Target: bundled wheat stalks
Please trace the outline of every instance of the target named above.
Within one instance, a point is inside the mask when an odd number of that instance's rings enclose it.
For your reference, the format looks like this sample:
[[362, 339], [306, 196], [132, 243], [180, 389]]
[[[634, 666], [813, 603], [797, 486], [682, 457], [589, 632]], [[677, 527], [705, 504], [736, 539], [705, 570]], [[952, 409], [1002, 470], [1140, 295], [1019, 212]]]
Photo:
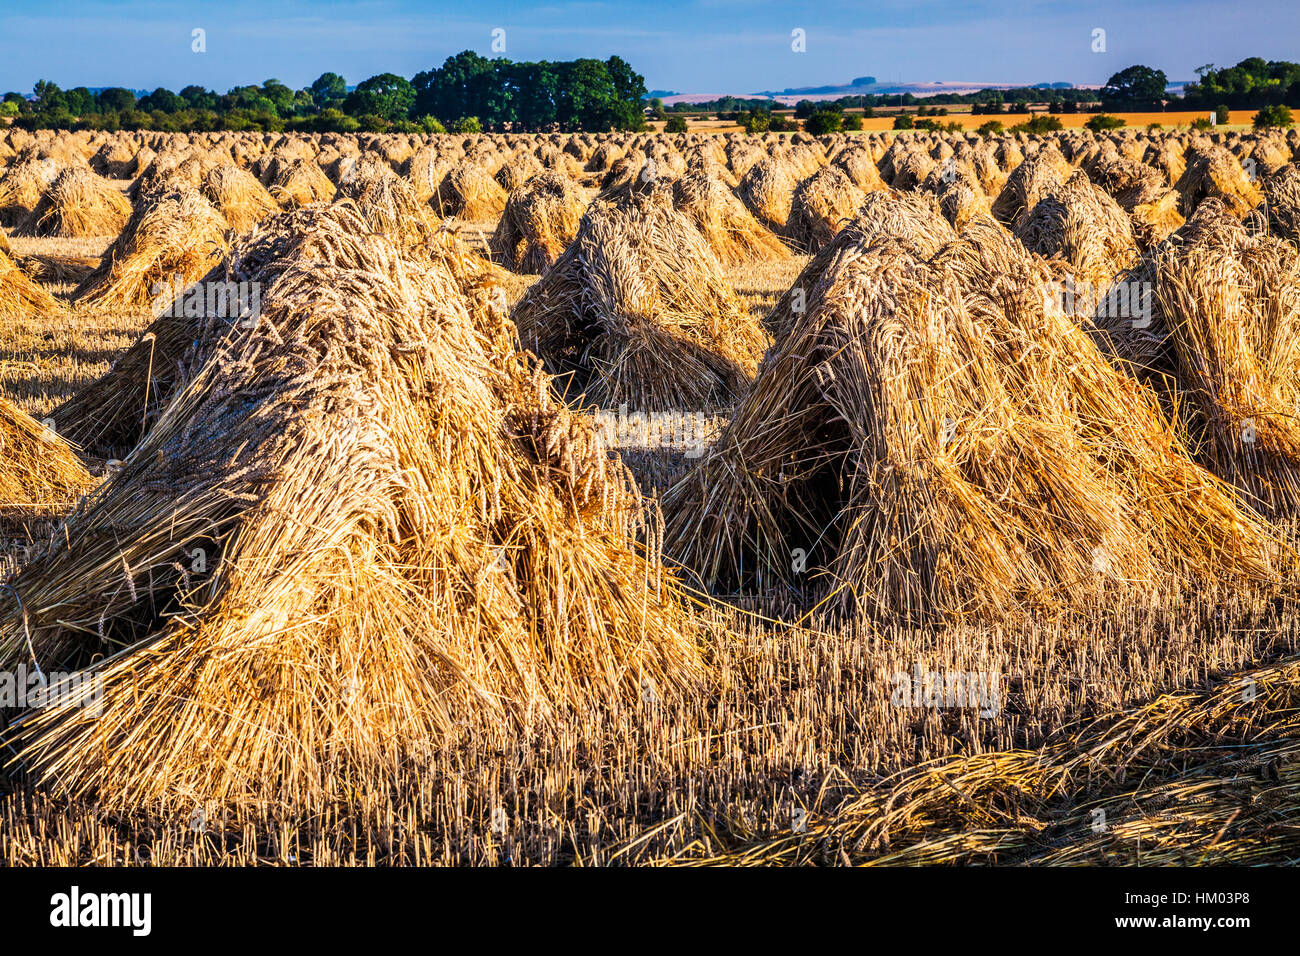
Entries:
[[85, 666], [101, 699], [93, 712], [72, 699], [23, 715], [8, 731], [8, 749], [46, 787], [118, 811], [194, 812], [267, 805], [304, 815], [389, 789], [422, 768], [434, 750], [505, 724], [524, 734], [545, 733], [557, 719], [689, 692], [699, 681], [696, 626], [654, 558], [636, 549], [636, 535], [656, 536], [631, 477], [589, 424], [558, 400], [542, 370], [514, 351], [499, 351], [481, 336], [450, 274], [409, 261], [396, 244], [365, 232], [354, 210], [342, 205], [263, 222], [231, 261], [232, 274], [267, 284], [263, 313], [253, 326], [206, 337], [219, 343], [121, 468], [11, 582], [26, 611], [24, 623], [8, 590], [1, 596], [0, 667], [33, 661], [46, 670]]
[[815, 253], [828, 244], [846, 223], [851, 221], [865, 198], [865, 194], [838, 165], [823, 166], [812, 175], [798, 184], [794, 191], [789, 215], [786, 222], [785, 235], [797, 248], [807, 253]]
[[5, 397], [0, 396], [0, 509], [28, 508], [34, 505], [69, 504], [93, 487], [94, 481], [66, 441], [51, 427], [33, 419]]
[[1014, 233], [1027, 250], [1057, 262], [1074, 287], [1072, 311], [1090, 312], [1118, 275], [1133, 265], [1138, 257], [1137, 245], [1127, 216], [1115, 201], [1078, 170], [1066, 183], [1052, 188], [1030, 209], [1019, 217]]
[[371, 230], [386, 235], [406, 247], [421, 246], [430, 241], [436, 229], [426, 206], [408, 182], [396, 175], [387, 164], [364, 158], [349, 165], [340, 175], [339, 196], [353, 200]]
[[487, 170], [472, 161], [465, 161], [458, 164], [444, 176], [432, 201], [434, 209], [444, 216], [454, 216], [471, 221], [483, 221], [496, 219], [503, 213], [507, 197], [506, 193]]
[[1197, 582], [1230, 582], [1252, 587], [1276, 584], [1280, 551], [1264, 526], [1222, 482], [1192, 462], [1149, 391], [1111, 367], [1084, 332], [1042, 294], [1049, 277], [992, 218], [980, 217], [929, 261], [890, 237], [840, 248], [809, 291], [807, 311], [765, 360], [751, 389], [710, 453], [666, 498], [669, 549], [710, 587], [727, 590], [780, 585], [810, 589], [826, 609], [875, 615], [1000, 620], [1029, 613], [1052, 614], [1084, 607], [1117, 590], [1176, 592]]
[[1186, 168], [1173, 187], [1180, 195], [1182, 215], [1190, 217], [1205, 198], [1218, 199], [1232, 215], [1242, 218], [1251, 212], [1260, 202], [1260, 191], [1233, 155], [1227, 150], [1216, 145], [1189, 150]]
[[230, 228], [240, 234], [248, 232], [261, 219], [280, 210], [279, 206], [271, 195], [255, 176], [246, 170], [232, 164], [225, 164], [211, 168], [203, 178], [201, 193], [224, 217]]
[[519, 273], [540, 274], [556, 261], [576, 235], [586, 206], [585, 196], [573, 181], [558, 173], [546, 171], [535, 175], [509, 195], [500, 221], [490, 240], [491, 253], [509, 268]]
[[1252, 236], [1218, 200], [1204, 200], [1185, 229], [1157, 251], [1150, 266], [1155, 285], [1156, 313], [1149, 334], [1165, 336], [1164, 346], [1172, 357], [1175, 388], [1193, 429], [1201, 436], [1200, 453], [1207, 467], [1245, 491], [1260, 510], [1274, 516], [1291, 516], [1300, 508], [1300, 288], [1300, 256], [1289, 243], [1267, 236]]
[[292, 209], [318, 202], [328, 202], [334, 197], [336, 190], [334, 185], [312, 159], [297, 159], [286, 163], [279, 163], [269, 188], [270, 194], [284, 209]]
[[63, 306], [25, 272], [4, 251], [0, 249], [0, 322], [58, 313], [63, 310]]
[[24, 236], [59, 237], [69, 238], [117, 236], [131, 216], [132, 206], [125, 196], [111, 184], [83, 166], [71, 166], [60, 172], [26, 220], [20, 226], [16, 234]]
[[138, 308], [148, 306], [157, 298], [159, 285], [188, 284], [201, 278], [224, 253], [227, 247], [227, 225], [223, 216], [197, 191], [184, 191], [152, 195], [141, 201], [116, 241], [104, 255], [98, 268], [79, 284], [73, 295], [80, 302], [94, 303], [98, 307]]
[[692, 221], [721, 263], [731, 266], [760, 261], [788, 259], [791, 252], [774, 233], [761, 224], [723, 182], [705, 173], [689, 172], [672, 183], [674, 206]]
[[1013, 169], [1004, 187], [991, 204], [991, 212], [997, 219], [1011, 227], [1017, 226], [1022, 218], [1047, 194], [1063, 185], [1073, 175], [1074, 170], [1055, 145], [1048, 145], [1032, 158], [1026, 159]]
[[576, 239], [539, 282], [531, 287], [512, 313], [523, 344], [541, 356], [553, 373], [573, 376], [571, 392], [585, 392], [587, 400], [609, 408], [626, 402], [639, 411], [698, 409], [727, 403], [746, 386], [768, 341], [759, 324], [744, 313], [709, 245], [686, 217], [673, 209], [667, 189], [629, 196], [618, 205], [597, 201], [584, 217]]
[[776, 233], [784, 230], [791, 211], [794, 190], [799, 180], [793, 168], [785, 159], [770, 157], [753, 164], [741, 178], [737, 193], [739, 197], [761, 223]]
[[49, 159], [19, 161], [9, 166], [0, 177], [0, 226], [18, 226], [27, 220], [59, 173], [59, 164]]

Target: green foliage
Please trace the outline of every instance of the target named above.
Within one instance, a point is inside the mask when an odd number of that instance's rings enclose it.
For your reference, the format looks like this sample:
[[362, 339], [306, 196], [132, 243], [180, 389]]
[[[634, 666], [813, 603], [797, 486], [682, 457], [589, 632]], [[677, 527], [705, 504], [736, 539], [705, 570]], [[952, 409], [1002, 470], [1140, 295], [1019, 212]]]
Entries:
[[914, 128], [915, 124], [913, 118], [909, 115], [905, 113], [901, 113], [893, 120], [893, 130], [909, 130]]
[[115, 87], [102, 90], [96, 97], [96, 103], [100, 112], [130, 112], [135, 109], [136, 101], [135, 94], [129, 90]]
[[819, 109], [805, 120], [805, 128], [811, 135], [824, 135], [841, 131], [843, 124], [843, 117], [840, 111], [825, 109]]
[[383, 73], [364, 80], [345, 100], [345, 111], [353, 115], [375, 114], [391, 123], [407, 119], [416, 101], [416, 91], [410, 82], [404, 78], [391, 73]]
[[861, 116], [857, 114], [844, 114], [842, 122], [842, 129], [845, 131], [860, 131], [863, 127], [863, 120]]
[[7, 100], [0, 104], [0, 116], [12, 117], [19, 115], [19, 109], [17, 103]]
[[1000, 134], [1004, 132], [1004, 125], [999, 121], [993, 119], [982, 124], [977, 128], [976, 132], [983, 137]]
[[429, 134], [439, 134], [447, 132], [445, 126], [437, 119], [430, 115], [426, 115], [419, 118], [417, 124], [422, 132]]
[[1215, 108], [1215, 124], [1228, 124], [1230, 121], [1230, 108], [1226, 105], [1221, 104]]
[[751, 109], [747, 114], [743, 114], [738, 120], [747, 133], [753, 134], [767, 132], [771, 127], [773, 116], [770, 111], [763, 109]]
[[1214, 123], [1207, 117], [1199, 117], [1190, 124], [1192, 129], [1201, 131], [1214, 129]]
[[1100, 132], [1120, 128], [1126, 126], [1126, 121], [1119, 117], [1103, 113], [1100, 113], [1090, 118], [1085, 124], [1086, 128], [1094, 132]]
[[1023, 132], [1033, 134], [1042, 134], [1063, 130], [1063, 123], [1055, 116], [1040, 114], [1033, 117], [1027, 121], [1014, 125], [1010, 128], [1010, 132]]
[[685, 118], [679, 115], [675, 115], [668, 118], [664, 127], [664, 132], [669, 133], [683, 133], [687, 132], [687, 123]]
[[772, 113], [770, 117], [768, 128], [774, 132], [792, 132], [799, 130], [799, 122], [795, 119], [787, 117], [781, 114]]
[[453, 122], [450, 128], [451, 132], [458, 134], [476, 134], [482, 132], [482, 125], [478, 117], [474, 116], [460, 117]]
[[347, 98], [346, 82], [341, 75], [331, 72], [327, 72], [320, 75], [311, 85], [308, 90], [314, 103], [323, 109], [340, 104]]
[[1274, 128], [1280, 127], [1284, 128], [1294, 126], [1292, 112], [1286, 105], [1276, 104], [1262, 109], [1255, 114], [1252, 120], [1252, 125], [1255, 129]]
[[1167, 98], [1165, 91], [1168, 81], [1165, 72], [1141, 65], [1134, 65], [1112, 75], [1101, 91], [1101, 98], [1104, 108], [1129, 111], [1160, 108], [1162, 101]]
[[1280, 104], [1300, 105], [1300, 64], [1288, 61], [1266, 61], [1258, 57], [1250, 57], [1232, 67], [1215, 70], [1212, 63], [1198, 68], [1199, 82], [1186, 85], [1184, 97], [1185, 103], [1189, 108], [1208, 109], [1221, 105], [1237, 108], [1258, 108]]

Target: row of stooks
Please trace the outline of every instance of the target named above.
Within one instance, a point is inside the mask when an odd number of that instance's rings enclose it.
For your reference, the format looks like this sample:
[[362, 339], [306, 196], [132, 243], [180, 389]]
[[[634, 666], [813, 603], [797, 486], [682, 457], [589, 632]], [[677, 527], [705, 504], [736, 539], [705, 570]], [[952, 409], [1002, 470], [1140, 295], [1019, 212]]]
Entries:
[[[1173, 595], [1211, 587], [1273, 592], [1290, 588], [1295, 555], [1276, 524], [1297, 508], [1296, 351], [1300, 274], [1296, 251], [1248, 201], [1237, 210], [1207, 187], [1182, 227], [1115, 263], [1093, 247], [1105, 192], [1049, 143], [1014, 165], [989, 212], [977, 209], [957, 228], [928, 189], [899, 192], [915, 151], [900, 148], [877, 161], [882, 181], [810, 261], [763, 327], [745, 318], [681, 184], [648, 162], [581, 216], [576, 235], [508, 318], [495, 268], [412, 211], [401, 177], [375, 162], [354, 165], [348, 199], [270, 215], [203, 266], [210, 281], [257, 282], [265, 290], [257, 319], [168, 311], [106, 376], [66, 402], [44, 430], [6, 406], [6, 444], [68, 467], [65, 495], [91, 489], [67, 438], [91, 455], [123, 459], [0, 593], [0, 666], [93, 674], [45, 707], [14, 716], [5, 734], [22, 768], [59, 790], [123, 809], [202, 799], [235, 804], [270, 797], [303, 810], [345, 797], [348, 788], [386, 786], [457, 734], [502, 721], [538, 732], [566, 714], [707, 687], [706, 629], [675, 581], [682, 573], [718, 592], [788, 589], [829, 614], [1004, 621], [1030, 614], [1067, 614], [1135, 593]], [[686, 409], [730, 397], [740, 402], [718, 442], [665, 498], [666, 525], [562, 389], [603, 403]], [[1141, 321], [1061, 306], [1057, 286], [1095, 260], [1124, 280], [1151, 283], [1151, 313]], [[195, 194], [144, 185], [137, 201], [156, 211]], [[1105, 231], [1131, 222], [1109, 214]]]

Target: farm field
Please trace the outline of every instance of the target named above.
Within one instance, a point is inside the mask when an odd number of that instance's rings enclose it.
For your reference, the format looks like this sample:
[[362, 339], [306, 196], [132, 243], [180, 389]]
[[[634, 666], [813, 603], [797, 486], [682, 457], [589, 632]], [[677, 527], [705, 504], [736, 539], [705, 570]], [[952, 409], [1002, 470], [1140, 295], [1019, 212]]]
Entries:
[[302, 134], [0, 131], [0, 695], [0, 861], [7, 865], [1123, 865], [1292, 864], [1300, 859], [1300, 638], [1296, 520], [1300, 497], [1300, 136], [1294, 130], [1190, 132], [1168, 112], [1104, 135], [1070, 126], [1048, 136], [878, 132], [747, 136], [721, 127], [681, 134]]

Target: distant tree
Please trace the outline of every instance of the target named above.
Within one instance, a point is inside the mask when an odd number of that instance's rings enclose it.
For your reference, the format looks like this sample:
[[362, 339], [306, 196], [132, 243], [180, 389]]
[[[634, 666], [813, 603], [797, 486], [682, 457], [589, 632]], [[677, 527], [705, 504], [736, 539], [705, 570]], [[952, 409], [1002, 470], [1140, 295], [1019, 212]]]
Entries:
[[452, 133], [463, 134], [476, 134], [482, 132], [482, 126], [478, 117], [472, 116], [467, 117], [461, 117], [454, 121], [450, 128]]
[[185, 87], [180, 91], [179, 96], [186, 104], [188, 108], [196, 110], [216, 110], [218, 103], [218, 95], [198, 85], [190, 85]]
[[1119, 117], [1103, 113], [1100, 113], [1090, 118], [1085, 124], [1086, 128], [1094, 132], [1100, 132], [1120, 128], [1126, 126], [1126, 121]]
[[811, 135], [823, 135], [841, 131], [843, 123], [843, 118], [840, 112], [828, 109], [819, 109], [805, 120], [805, 128]]
[[1058, 118], [1048, 115], [1039, 115], [1030, 118], [1028, 121], [1017, 124], [1011, 127], [1011, 132], [1022, 132], [1039, 135], [1062, 130], [1064, 126]]
[[751, 109], [747, 114], [743, 114], [740, 121], [746, 132], [751, 134], [767, 132], [771, 127], [773, 117], [770, 111], [758, 109]]
[[134, 92], [123, 88], [111, 87], [100, 91], [96, 98], [98, 107], [101, 112], [130, 112], [135, 109], [136, 99]]
[[1253, 116], [1252, 125], [1254, 129], [1275, 128], [1285, 128], [1294, 126], [1292, 112], [1286, 105], [1276, 104], [1262, 109]]
[[10, 117], [19, 115], [19, 108], [17, 103], [9, 100], [0, 102], [0, 116]]
[[804, 99], [797, 102], [794, 109], [794, 116], [799, 119], [805, 119], [812, 116], [817, 109], [817, 104], [808, 99]]
[[1101, 98], [1104, 109], [1135, 110], [1159, 108], [1165, 97], [1165, 91], [1168, 81], [1165, 72], [1141, 65], [1134, 65], [1112, 75], [1101, 91]]
[[327, 72], [320, 75], [311, 85], [308, 89], [315, 104], [322, 109], [342, 103], [347, 97], [346, 82], [342, 76], [333, 72]]
[[138, 105], [140, 109], [148, 112], [159, 111], [163, 113], [176, 113], [186, 108], [186, 103], [180, 96], [165, 88], [159, 87], [142, 99]]
[[390, 122], [408, 119], [417, 97], [416, 91], [411, 82], [395, 74], [383, 73], [369, 78], [361, 82], [345, 101], [345, 111], [352, 115], [375, 114]]
[[1230, 108], [1226, 105], [1220, 105], [1215, 108], [1215, 124], [1226, 124], [1230, 122]]
[[895, 117], [893, 124], [893, 129], [898, 130], [909, 130], [914, 128], [914, 121], [912, 117], [905, 113], [901, 113]]
[[667, 118], [664, 128], [664, 133], [683, 133], [687, 132], [687, 123], [685, 118], [680, 115], [674, 115]]
[[844, 114], [842, 121], [842, 129], [845, 131], [860, 131], [863, 127], [863, 118], [858, 114]]
[[294, 91], [277, 79], [272, 78], [264, 81], [261, 87], [262, 95], [272, 103], [278, 116], [285, 117], [294, 115]]
[[990, 120], [980, 125], [976, 131], [981, 137], [987, 137], [993, 135], [1000, 134], [1005, 130], [1003, 125], [1000, 121], [994, 120]]
[[656, 97], [649, 100], [648, 104], [655, 119], [659, 121], [665, 120], [666, 116], [666, 112], [662, 98]]

